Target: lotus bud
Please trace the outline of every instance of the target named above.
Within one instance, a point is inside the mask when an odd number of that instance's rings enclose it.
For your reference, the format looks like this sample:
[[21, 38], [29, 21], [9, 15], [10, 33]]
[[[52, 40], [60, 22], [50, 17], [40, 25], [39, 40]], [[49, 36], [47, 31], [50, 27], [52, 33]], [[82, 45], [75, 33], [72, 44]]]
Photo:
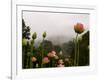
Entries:
[[59, 55], [62, 55], [63, 54], [61, 50], [59, 53]]
[[74, 25], [74, 29], [76, 33], [80, 34], [80, 33], [84, 32], [84, 25], [80, 23], [76, 23], [78, 24]]
[[46, 36], [46, 32], [43, 33], [43, 38], [47, 37]]
[[33, 55], [32, 60], [32, 62], [36, 62], [37, 60]]
[[32, 38], [33, 40], [37, 38], [37, 33], [35, 31], [32, 36]]
[[55, 57], [56, 56], [55, 53], [50, 52], [46, 55], [49, 57]]
[[25, 39], [22, 39], [22, 46], [26, 46], [27, 44], [27, 39], [23, 38]]
[[50, 62], [48, 58], [49, 57], [44, 57], [43, 60], [44, 65], [45, 63], [49, 63]]

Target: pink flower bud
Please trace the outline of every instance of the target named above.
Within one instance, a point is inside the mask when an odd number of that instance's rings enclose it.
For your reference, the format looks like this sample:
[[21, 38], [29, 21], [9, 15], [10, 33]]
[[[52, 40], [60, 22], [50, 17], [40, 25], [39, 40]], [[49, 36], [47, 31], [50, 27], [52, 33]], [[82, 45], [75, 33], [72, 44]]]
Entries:
[[53, 49], [52, 54], [55, 55], [56, 55], [56, 53]]
[[83, 32], [84, 31], [84, 27], [83, 24], [79, 23], [78, 22], [75, 26], [74, 24], [74, 28], [75, 32], [79, 34]]
[[56, 55], [52, 55], [54, 54], [50, 52], [46, 55], [49, 57], [54, 57]]
[[49, 57], [44, 57], [43, 59], [43, 63], [49, 63], [50, 62], [48, 58]]
[[56, 52], [54, 51], [52, 51], [48, 53], [47, 56], [50, 57], [55, 57], [56, 56]]
[[31, 60], [33, 61], [31, 62], [36, 62], [38, 60], [33, 56]]

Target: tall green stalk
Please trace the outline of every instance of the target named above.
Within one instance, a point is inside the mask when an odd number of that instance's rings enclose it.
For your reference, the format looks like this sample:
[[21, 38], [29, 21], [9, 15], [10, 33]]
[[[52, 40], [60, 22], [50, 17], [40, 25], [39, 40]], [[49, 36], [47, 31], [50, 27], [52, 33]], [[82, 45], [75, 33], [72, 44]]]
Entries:
[[41, 59], [42, 63], [41, 61], [41, 69], [43, 66], [43, 60], [44, 48], [44, 37], [42, 43], [42, 48]]
[[75, 45], [75, 58], [74, 65], [77, 66], [79, 65], [79, 47], [78, 34], [82, 34], [80, 33], [84, 32], [85, 28], [84, 30], [84, 25], [81, 23], [76, 23], [78, 24], [74, 25], [74, 29], [77, 34], [76, 36]]
[[46, 32], [44, 32], [42, 36], [43, 38], [42, 44], [42, 48], [41, 59], [42, 63], [41, 61], [41, 67], [43, 67], [43, 62], [44, 50], [44, 40], [46, 37]]
[[78, 65], [77, 64], [77, 45], [78, 41], [77, 43], [78, 35], [77, 33], [75, 41], [75, 53], [74, 62], [74, 66]]
[[32, 58], [33, 50], [34, 45], [33, 47], [34, 42], [34, 38], [31, 42], [31, 49], [30, 60], [30, 68], [32, 68], [32, 63], [33, 65], [31, 58]]
[[79, 64], [79, 40], [77, 43], [78, 48], [77, 55], [77, 67]]
[[34, 42], [37, 37], [37, 33], [35, 31], [32, 36], [31, 45], [31, 49], [30, 53], [31, 51], [30, 58], [30, 68], [32, 68], [33, 64], [32, 60], [33, 52]]
[[27, 52], [27, 57], [26, 64], [26, 68], [29, 68], [29, 52]]
[[22, 46], [22, 67], [25, 68], [25, 60], [24, 62], [25, 58], [25, 46]]

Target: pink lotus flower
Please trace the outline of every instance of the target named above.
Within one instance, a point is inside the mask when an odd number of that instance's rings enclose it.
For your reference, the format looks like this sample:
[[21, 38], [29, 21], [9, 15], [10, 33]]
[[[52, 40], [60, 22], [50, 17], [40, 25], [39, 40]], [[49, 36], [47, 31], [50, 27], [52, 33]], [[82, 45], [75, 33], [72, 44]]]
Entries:
[[31, 62], [36, 62], [38, 60], [33, 56], [31, 60], [33, 61]]
[[50, 52], [46, 55], [49, 57], [53, 57], [52, 53]]
[[52, 54], [55, 55], [56, 55], [56, 53], [53, 49]]
[[44, 57], [43, 59], [43, 63], [49, 63], [50, 62], [48, 58], [49, 57]]
[[52, 51], [48, 53], [47, 56], [50, 57], [55, 57], [56, 56], [56, 52], [54, 51]]
[[84, 30], [84, 25], [80, 23], [76, 23], [78, 24], [74, 25], [74, 28], [75, 32], [79, 34], [83, 32]]

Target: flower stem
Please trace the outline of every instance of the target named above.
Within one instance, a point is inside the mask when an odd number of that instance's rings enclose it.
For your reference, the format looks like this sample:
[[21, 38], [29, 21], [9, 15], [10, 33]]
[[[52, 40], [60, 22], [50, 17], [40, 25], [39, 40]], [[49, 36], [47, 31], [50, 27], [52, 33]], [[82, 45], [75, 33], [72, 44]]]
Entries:
[[74, 62], [74, 66], [76, 66], [77, 62], [77, 42], [78, 34], [76, 35], [75, 44], [75, 53]]
[[31, 57], [32, 59], [33, 48], [34, 40], [32, 40], [31, 45], [31, 49], [30, 60], [30, 68], [32, 68], [32, 62]]
[[77, 57], [77, 67], [79, 64], [79, 40], [77, 44], [78, 44], [78, 46]]
[[28, 62], [29, 64], [29, 56], [27, 52], [27, 57], [26, 64], [26, 68], [30, 67], [29, 66]]
[[25, 62], [25, 46], [23, 46], [22, 49], [22, 63], [24, 65], [22, 65], [24, 69], [26, 67]]
[[43, 66], [43, 61], [42, 60], [43, 60], [44, 48], [44, 37], [42, 43], [42, 49], [41, 58], [42, 63], [41, 61], [41, 69]]

